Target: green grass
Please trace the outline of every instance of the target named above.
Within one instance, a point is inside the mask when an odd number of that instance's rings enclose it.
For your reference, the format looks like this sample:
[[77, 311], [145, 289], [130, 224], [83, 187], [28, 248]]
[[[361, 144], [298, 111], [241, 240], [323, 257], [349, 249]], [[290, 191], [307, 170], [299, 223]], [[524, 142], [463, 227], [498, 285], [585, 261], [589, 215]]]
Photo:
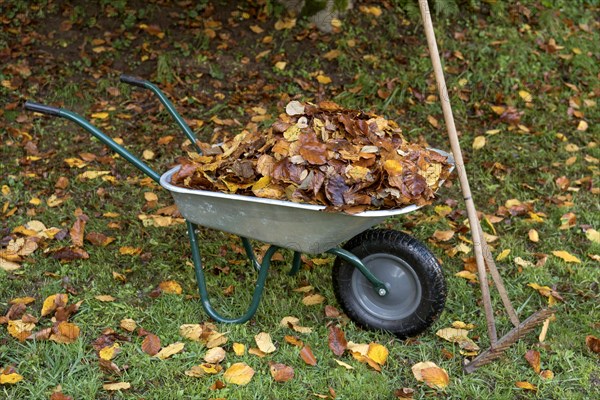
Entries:
[[[72, 345], [39, 340], [20, 343], [0, 325], [0, 369], [11, 365], [25, 378], [17, 384], [0, 386], [0, 396], [12, 399], [48, 399], [57, 386], [74, 399], [309, 399], [333, 389], [339, 399], [393, 399], [396, 388], [415, 388], [415, 398], [490, 399], [588, 399], [600, 396], [599, 358], [585, 344], [586, 335], [600, 336], [600, 265], [591, 256], [600, 254], [600, 245], [587, 239], [584, 230], [600, 228], [598, 122], [600, 118], [597, 45], [600, 41], [597, 2], [522, 1], [530, 15], [515, 5], [465, 5], [469, 11], [451, 17], [452, 9], [441, 10], [434, 23], [471, 186], [479, 212], [504, 218], [493, 225], [500, 239], [491, 244], [494, 257], [507, 248], [512, 253], [498, 264], [510, 296], [523, 319], [547, 303], [528, 283], [551, 286], [563, 297], [544, 343], [538, 344], [539, 328], [508, 349], [501, 358], [469, 375], [463, 375], [460, 348], [437, 337], [434, 332], [458, 320], [477, 325], [471, 335], [482, 348], [489, 346], [478, 286], [454, 276], [472, 254], [446, 255], [445, 250], [462, 242], [457, 236], [444, 245], [431, 239], [436, 230], [455, 229], [468, 238], [462, 196], [456, 179], [440, 190], [436, 204], [407, 215], [388, 219], [382, 226], [405, 231], [425, 242], [443, 263], [449, 290], [446, 308], [440, 319], [423, 335], [403, 342], [385, 333], [362, 330], [346, 319], [340, 320], [347, 339], [357, 343], [381, 342], [391, 353], [381, 374], [347, 356], [335, 357], [328, 347], [325, 303], [339, 308], [331, 286], [331, 264], [304, 266], [296, 277], [287, 276], [292, 253], [274, 263], [260, 308], [252, 321], [242, 325], [217, 325], [228, 337], [224, 367], [244, 361], [257, 372], [250, 384], [213, 391], [209, 387], [224, 374], [192, 379], [183, 373], [201, 362], [207, 348], [179, 336], [180, 325], [208, 321], [199, 301], [184, 224], [165, 228], [145, 227], [137, 217], [172, 203], [166, 191], [140, 185], [141, 173], [119, 158], [112, 166], [93, 161], [83, 169], [69, 168], [62, 160], [87, 152], [109, 157], [111, 152], [67, 121], [32, 116], [13, 104], [27, 99], [64, 106], [86, 116], [107, 110], [111, 117], [98, 123], [110, 136], [122, 138], [130, 152], [155, 151], [151, 166], [165, 172], [182, 154], [183, 136], [148, 93], [118, 83], [119, 73], [138, 75], [161, 84], [186, 118], [202, 120], [203, 126], [194, 130], [206, 140], [235, 134], [241, 127], [216, 125], [210, 117], [237, 119], [243, 126], [250, 120], [252, 107], [264, 106], [274, 119], [293, 96], [310, 101], [333, 99], [344, 106], [371, 110], [398, 121], [408, 139], [448, 150], [449, 146], [422, 29], [413, 6], [397, 0], [377, 18], [363, 13], [356, 7], [345, 16], [339, 33], [320, 35], [301, 19], [292, 30], [275, 31], [272, 24], [283, 14], [267, 15], [273, 1], [262, 8], [244, 3], [229, 8], [215, 1], [215, 11], [206, 8], [207, 2], [179, 6], [102, 1], [98, 9], [54, 3], [46, 7], [13, 2], [0, 5], [3, 20], [0, 45], [11, 49], [0, 72], [2, 107], [0, 111], [1, 185], [10, 189], [0, 196], [0, 238], [32, 220], [68, 231], [79, 208], [89, 217], [85, 232], [101, 232], [116, 239], [106, 247], [84, 243], [90, 259], [62, 263], [45, 253], [71, 244], [71, 239], [47, 240], [13, 272], [0, 271], [0, 314], [5, 314], [13, 297], [35, 297], [27, 312], [38, 318], [45, 297], [69, 291], [70, 303], [84, 301], [70, 321], [80, 326], [81, 335]], [[255, 275], [234, 248], [241, 245], [234, 236], [203, 229], [199, 236], [212, 302], [226, 315], [241, 315], [252, 297]], [[165, 361], [152, 358], [141, 351], [142, 337], [118, 328], [123, 318], [133, 318], [140, 327], [159, 336], [163, 345], [185, 341], [185, 350]], [[108, 327], [127, 337], [114, 361], [122, 370], [121, 377], [102, 372], [92, 344]], [[298, 336], [314, 350], [319, 365], [310, 367], [299, 358], [299, 349], [283, 341], [293, 331], [279, 326], [280, 319], [293, 314], [314, 332]], [[411, 365], [430, 360], [449, 371], [450, 385], [438, 391], [414, 380]], [[255, 348], [254, 335], [269, 331], [278, 350], [264, 358], [234, 355], [231, 345], [236, 341]], [[542, 214], [542, 222], [531, 222], [528, 215], [513, 215], [501, 209], [508, 200], [533, 201], [533, 212]], [[274, 382], [269, 373], [269, 360], [294, 367], [295, 378], [285, 383]], [[530, 348], [541, 352], [541, 368], [553, 371], [554, 379], [544, 380], [534, 372], [523, 357]], [[503, 121], [490, 106], [511, 106], [523, 113], [520, 122], [529, 132]], [[326, 299], [322, 305], [307, 307], [293, 289], [309, 284]], [[161, 281], [175, 280], [183, 287], [183, 295], [148, 296]], [[117, 183], [77, 179], [84, 170], [110, 170]], [[211, 18], [224, 24], [211, 40], [201, 22]], [[115, 381], [130, 382], [130, 390], [107, 392], [101, 385]], [[138, 25], [157, 24], [166, 35], [164, 40], [146, 33]], [[569, 211], [578, 216], [574, 228], [560, 229], [561, 217]], [[551, 253], [561, 249], [578, 257], [582, 263], [566, 263]], [[520, 268], [513, 260], [518, 256], [534, 264], [546, 254], [544, 266]], [[27, 161], [28, 152], [28, 134], [39, 151], [40, 160]], [[58, 207], [49, 207], [45, 201], [54, 194], [69, 196]], [[159, 196], [158, 204], [147, 209], [143, 193], [151, 191]], [[105, 39], [109, 52], [94, 53], [92, 39]], [[119, 255], [121, 246], [141, 247], [141, 256]], [[511, 329], [507, 316], [497, 313], [499, 334]], [[451, 203], [453, 213], [440, 218], [434, 206]], [[330, 85], [319, 85], [314, 77], [318, 70], [333, 79]], [[525, 380], [538, 387], [538, 392], [526, 392], [514, 385]], [[64, 193], [54, 187], [60, 176], [71, 181]], [[487, 137], [483, 149], [471, 149], [475, 136]], [[281, 53], [287, 64], [282, 72], [272, 66]], [[349, 371], [337, 365], [332, 359], [339, 358], [356, 368]], [[115, 302], [101, 302], [94, 297], [105, 293], [115, 297]], [[328, 61], [322, 55], [337, 48], [342, 54]], [[157, 145], [159, 137], [175, 135], [171, 144]], [[537, 229], [541, 241], [530, 242], [528, 230]], [[563, 175], [571, 181], [563, 191], [556, 180]], [[53, 325], [48, 318], [40, 318], [36, 330]], [[532, 100], [528, 106], [518, 91], [530, 92]], [[271, 54], [255, 61], [256, 53], [271, 49]], [[71, 30], [59, 29], [65, 19], [74, 24]], [[441, 125], [434, 129], [426, 117], [434, 116]], [[265, 32], [255, 35], [249, 26], [258, 24]], [[589, 123], [586, 131], [577, 130], [580, 119]], [[222, 293], [230, 284], [236, 289], [231, 297]], [[126, 282], [115, 281], [113, 273], [126, 275]], [[267, 35], [274, 36], [271, 43], [256, 42]], [[564, 48], [547, 49], [551, 39]], [[492, 290], [495, 309], [503, 308]], [[29, 203], [34, 197], [43, 200], [39, 206]], [[102, 217], [109, 212], [121, 214], [113, 218]], [[127, 107], [140, 106], [142, 113]]]

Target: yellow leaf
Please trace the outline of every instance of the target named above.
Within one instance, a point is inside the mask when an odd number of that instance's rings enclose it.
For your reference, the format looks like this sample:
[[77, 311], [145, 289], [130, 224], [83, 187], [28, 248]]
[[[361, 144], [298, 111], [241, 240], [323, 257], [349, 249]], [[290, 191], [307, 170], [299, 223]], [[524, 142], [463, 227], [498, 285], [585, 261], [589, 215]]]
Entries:
[[119, 383], [115, 383], [103, 384], [103, 389], [108, 391], [125, 390], [130, 388], [131, 384], [128, 382], [117, 382]]
[[16, 373], [12, 372], [14, 373], [4, 374], [0, 374], [0, 384], [15, 384], [23, 380], [23, 376], [19, 375], [21, 374]]
[[512, 251], [509, 249], [505, 249], [496, 257], [496, 261], [501, 261], [505, 259], [510, 253]]
[[302, 303], [307, 306], [320, 304], [324, 302], [325, 298], [322, 295], [318, 294], [315, 294], [306, 296], [302, 299]]
[[133, 332], [136, 328], [137, 327], [137, 323], [132, 319], [122, 319], [120, 322], [120, 327], [125, 330], [129, 332]]
[[505, 111], [507, 109], [503, 106], [491, 106], [492, 110], [498, 115], [502, 115]]
[[534, 229], [530, 229], [528, 233], [529, 240], [535, 243], [539, 242], [539, 236], [538, 232]]
[[10, 335], [16, 338], [20, 341], [24, 341], [30, 336], [32, 332], [35, 327], [35, 323], [28, 323], [24, 322], [20, 319], [18, 320], [9, 320], [8, 323], [7, 330]]
[[119, 253], [122, 255], [138, 255], [141, 253], [142, 249], [141, 248], [126, 246], [124, 246], [119, 248]]
[[284, 61], [279, 61], [275, 63], [274, 67], [279, 70], [284, 70], [286, 67], [287, 63]]
[[182, 351], [185, 345], [185, 344], [181, 342], [177, 342], [161, 349], [155, 356], [156, 357], [162, 360], [169, 358], [169, 357]]
[[110, 171], [86, 171], [83, 173], [78, 175], [79, 180], [80, 179], [93, 179], [110, 174]]
[[484, 147], [486, 143], [486, 139], [485, 136], [476, 136], [474, 140], [472, 146], [474, 150], [478, 150]]
[[353, 370], [355, 368], [350, 365], [342, 361], [335, 359], [333, 360], [339, 365], [349, 370]]
[[586, 121], [582, 120], [580, 120], [578, 124], [577, 129], [579, 131], [586, 131], [588, 128], [588, 123]]
[[113, 345], [102, 348], [99, 352], [99, 357], [102, 359], [106, 360], [110, 360], [114, 358], [120, 351], [120, 347], [119, 343], [114, 343]]
[[469, 271], [465, 270], [464, 270], [455, 274], [455, 276], [466, 279], [472, 282], [477, 282], [478, 280], [477, 275]]
[[596, 243], [600, 243], [600, 232], [592, 228], [589, 228], [585, 233], [585, 234], [588, 239], [589, 240]]
[[475, 343], [467, 336], [469, 331], [465, 329], [449, 328], [445, 328], [437, 331], [436, 335], [450, 342], [454, 343], [458, 343], [460, 348], [469, 351], [475, 351], [475, 352], [480, 350], [479, 346]]
[[332, 82], [331, 78], [325, 75], [319, 74], [316, 78], [318, 82], [325, 85], [330, 83]]
[[232, 348], [233, 346], [233, 350], [236, 356], [243, 356], [245, 353], [246, 348], [244, 344], [239, 343], [235, 342], [237, 343], [233, 343]]
[[109, 295], [99, 295], [94, 297], [96, 298], [96, 299], [102, 302], [112, 302], [116, 300], [113, 296]]
[[549, 370], [544, 370], [540, 372], [540, 377], [541, 377], [546, 380], [549, 380], [554, 378], [554, 374], [553, 371]]
[[142, 154], [142, 158], [146, 160], [150, 160], [154, 159], [155, 155], [155, 153], [151, 150], [148, 149], [144, 150]]
[[446, 371], [435, 364], [435, 363], [427, 361], [418, 363], [412, 366], [412, 370], [413, 374], [418, 381], [423, 381], [429, 386], [433, 388], [443, 389], [448, 386], [449, 382], [449, 377]]
[[534, 391], [537, 391], [537, 387], [530, 383], [526, 381], [519, 381], [515, 383], [515, 386], [522, 389]]
[[204, 363], [206, 364], [201, 364], [199, 367], [205, 372], [203, 373], [211, 374], [215, 374], [219, 373], [222, 369], [221, 365], [216, 364]]
[[271, 335], [265, 332], [261, 332], [255, 336], [255, 340], [259, 349], [263, 352], [268, 354], [273, 352], [276, 351], [276, 348], [272, 342]]
[[380, 365], [384, 365], [386, 361], [389, 354], [388, 349], [384, 346], [380, 344], [376, 343], [370, 343], [367, 353], [367, 357], [368, 357]]
[[109, 113], [105, 112], [100, 112], [98, 113], [93, 113], [91, 116], [92, 118], [97, 119], [106, 119], [109, 117]]
[[42, 317], [48, 315], [54, 311], [55, 311], [58, 306], [65, 306], [68, 302], [68, 294], [56, 294], [47, 297], [44, 301], [42, 306], [41, 315]]
[[531, 94], [528, 92], [524, 90], [520, 90], [522, 91], [519, 91], [519, 96], [526, 102], [532, 102], [533, 98]]
[[18, 298], [15, 298], [13, 299], [8, 303], [13, 304], [23, 304], [27, 305], [35, 301], [35, 298], [31, 297], [22, 297]]
[[274, 25], [275, 29], [278, 30], [290, 29], [294, 27], [296, 24], [296, 20], [297, 19], [294, 18], [290, 19], [285, 19], [276, 21]]
[[224, 380], [228, 383], [239, 385], [244, 385], [248, 384], [251, 380], [255, 372], [251, 367], [244, 363], [235, 363], [228, 368], [225, 372], [223, 376]]
[[552, 251], [553, 255], [562, 259], [566, 262], [571, 263], [581, 263], [581, 260], [575, 256], [566, 251]]
[[172, 294], [178, 294], [176, 295], [182, 294], [182, 288], [179, 283], [173, 280], [168, 280], [170, 281], [164, 281], [159, 284], [159, 288], [165, 293]]
[[341, 51], [336, 49], [332, 50], [331, 50], [323, 55], [323, 59], [324, 58], [330, 61], [336, 58], [341, 55]]

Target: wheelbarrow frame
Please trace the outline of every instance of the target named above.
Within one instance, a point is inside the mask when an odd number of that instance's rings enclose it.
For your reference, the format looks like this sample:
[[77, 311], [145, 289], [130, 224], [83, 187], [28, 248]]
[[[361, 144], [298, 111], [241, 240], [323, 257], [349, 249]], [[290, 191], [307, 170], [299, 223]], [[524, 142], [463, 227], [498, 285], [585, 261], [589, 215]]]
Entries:
[[[272, 257], [279, 248], [293, 249], [293, 259], [289, 275], [295, 275], [300, 269], [302, 253], [326, 253], [333, 254], [357, 269], [371, 285], [377, 296], [384, 297], [393, 289], [377, 278], [357, 256], [350, 251], [337, 246], [348, 239], [381, 222], [389, 216], [410, 212], [420, 208], [415, 205], [393, 210], [368, 211], [354, 215], [339, 213], [326, 213], [321, 210], [326, 207], [222, 193], [181, 188], [170, 184], [171, 177], [179, 167], [173, 168], [162, 175], [158, 173], [80, 115], [68, 110], [27, 101], [23, 107], [31, 111], [67, 119], [76, 123], [172, 194], [174, 200], [186, 222], [187, 230], [201, 303], [205, 311], [213, 320], [224, 323], [243, 323], [251, 319], [257, 311], [264, 289]], [[197, 236], [198, 225], [229, 232], [240, 236], [248, 259], [258, 274], [252, 299], [246, 312], [239, 317], [231, 318], [221, 315], [212, 305], [208, 291]], [[322, 242], [329, 235], [321, 236], [321, 240], [306, 241], [302, 239], [309, 235], [310, 222], [304, 230], [284, 239], [279, 238], [287, 220], [276, 231], [274, 235], [246, 235], [251, 231], [247, 228], [240, 231], [230, 222], [217, 221], [215, 224], [210, 222], [214, 217], [227, 212], [227, 207], [214, 209], [216, 204], [234, 202], [233, 207], [250, 208], [248, 215], [270, 214], [273, 208], [284, 210], [278, 214], [283, 216], [287, 212], [301, 212], [293, 217], [296, 221], [303, 218], [303, 213], [317, 213], [321, 220], [323, 216], [334, 217], [334, 228], [354, 224], [349, 230], [331, 240]], [[185, 121], [177, 112], [173, 105], [157, 86], [150, 82], [122, 74], [121, 82], [151, 90], [155, 94], [198, 152], [202, 153], [194, 134]], [[263, 256], [262, 263], [258, 261], [249, 238], [271, 243]], [[263, 223], [269, 226], [279, 223], [277, 213], [274, 217]], [[453, 164], [453, 156], [439, 150], [435, 150], [449, 158], [449, 162]], [[205, 198], [212, 198], [209, 203], [201, 204], [205, 207], [198, 207]], [[332, 222], [326, 218], [324, 224], [319, 224], [322, 229]], [[211, 209], [212, 214], [204, 214], [205, 209]]]

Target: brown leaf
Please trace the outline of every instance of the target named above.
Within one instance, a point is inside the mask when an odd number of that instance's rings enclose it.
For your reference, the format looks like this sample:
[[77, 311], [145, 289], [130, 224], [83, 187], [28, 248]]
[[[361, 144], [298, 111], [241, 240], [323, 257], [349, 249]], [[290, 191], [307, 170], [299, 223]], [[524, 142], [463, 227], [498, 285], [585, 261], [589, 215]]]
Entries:
[[541, 370], [540, 363], [540, 354], [538, 351], [534, 350], [528, 350], [525, 355], [525, 358], [530, 365], [533, 369], [536, 374], [539, 374]]
[[147, 354], [151, 356], [152, 356], [156, 355], [159, 351], [161, 347], [160, 339], [159, 337], [155, 335], [150, 333], [144, 339], [142, 343], [142, 350]]
[[592, 352], [596, 353], [600, 353], [600, 339], [592, 335], [587, 335], [585, 341], [587, 346]]
[[285, 382], [291, 380], [294, 376], [294, 369], [291, 367], [283, 364], [277, 363], [270, 363], [270, 373], [273, 378], [276, 382]]
[[79, 259], [88, 259], [89, 255], [86, 251], [81, 248], [75, 247], [64, 247], [57, 250], [52, 253], [52, 257], [59, 260], [68, 262]]
[[326, 305], [325, 308], [325, 316], [329, 318], [337, 318], [341, 315], [339, 310], [338, 310], [334, 307], [330, 305]]
[[328, 339], [328, 343], [329, 347], [335, 355], [340, 356], [343, 354], [347, 347], [347, 343], [344, 332], [336, 325], [330, 325], [329, 328]]
[[79, 247], [83, 247], [84, 233], [86, 222], [88, 218], [85, 214], [81, 214], [77, 219], [72, 227], [69, 232], [74, 246]]
[[412, 400], [413, 398], [414, 393], [414, 389], [404, 387], [406, 388], [402, 388], [395, 391], [394, 394], [398, 399], [408, 399]]
[[412, 366], [412, 370], [413, 374], [418, 381], [423, 381], [429, 386], [433, 388], [442, 389], [448, 386], [449, 382], [449, 377], [446, 371], [438, 366], [432, 362], [421, 362]]
[[300, 352], [300, 356], [305, 363], [312, 366], [316, 366], [317, 364], [317, 360], [313, 353], [309, 345], [305, 345], [302, 348]]
[[109, 237], [101, 233], [93, 232], [91, 232], [85, 235], [85, 239], [91, 243], [96, 246], [106, 246], [115, 240], [115, 238], [111, 237]]
[[59, 307], [63, 307], [67, 305], [68, 299], [68, 294], [56, 294], [47, 297], [44, 301], [41, 312], [41, 316], [43, 317], [48, 315], [55, 311]]
[[50, 396], [50, 400], [73, 400], [73, 397], [66, 395], [60, 391], [56, 392], [55, 392]]

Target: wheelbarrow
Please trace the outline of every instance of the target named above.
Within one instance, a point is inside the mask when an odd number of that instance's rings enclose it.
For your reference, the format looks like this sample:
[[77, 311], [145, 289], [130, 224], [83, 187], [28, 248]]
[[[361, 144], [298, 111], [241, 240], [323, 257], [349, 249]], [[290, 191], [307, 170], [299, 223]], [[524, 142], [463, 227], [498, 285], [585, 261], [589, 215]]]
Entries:
[[[76, 123], [160, 185], [170, 192], [186, 224], [201, 302], [206, 313], [215, 321], [226, 323], [244, 323], [253, 317], [260, 303], [272, 257], [280, 247], [294, 251], [290, 275], [296, 274], [300, 270], [302, 253], [314, 254], [329, 253], [336, 256], [332, 271], [333, 288], [337, 299], [345, 313], [357, 324], [367, 329], [388, 331], [400, 337], [412, 336], [422, 332], [434, 322], [443, 310], [446, 297], [446, 285], [440, 264], [430, 250], [415, 238], [399, 231], [371, 228], [389, 217], [412, 212], [420, 207], [413, 205], [398, 209], [366, 211], [356, 214], [325, 212], [323, 206], [200, 190], [192, 190], [172, 185], [170, 180], [180, 167], [175, 167], [160, 175], [81, 116], [71, 111], [27, 101], [24, 106], [27, 110], [67, 119]], [[232, 318], [221, 315], [211, 304], [202, 263], [197, 235], [198, 226], [224, 231], [240, 237], [250, 263], [258, 273], [252, 299], [246, 312], [242, 316]], [[165, 95], [151, 82], [123, 74], [121, 82], [151, 90], [199, 152], [195, 135]], [[270, 244], [260, 263], [255, 253], [250, 239]], [[453, 164], [453, 156], [440, 150], [436, 150]]]

